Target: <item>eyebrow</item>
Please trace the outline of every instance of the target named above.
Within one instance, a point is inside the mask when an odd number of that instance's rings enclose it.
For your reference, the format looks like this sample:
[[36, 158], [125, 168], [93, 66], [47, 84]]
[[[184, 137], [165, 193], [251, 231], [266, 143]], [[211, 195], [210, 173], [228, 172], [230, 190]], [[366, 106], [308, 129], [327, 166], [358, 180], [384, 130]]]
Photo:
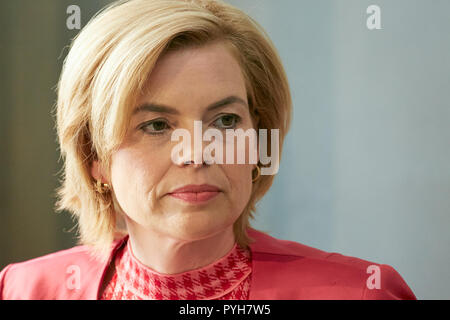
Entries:
[[[136, 108], [133, 112], [133, 115], [143, 112], [155, 112], [173, 114], [179, 115], [181, 113], [176, 109], [165, 105], [150, 103], [145, 103]], [[208, 112], [216, 109], [224, 107], [230, 104], [237, 103], [248, 107], [247, 102], [240, 98], [236, 96], [229, 96], [208, 106], [206, 110]]]

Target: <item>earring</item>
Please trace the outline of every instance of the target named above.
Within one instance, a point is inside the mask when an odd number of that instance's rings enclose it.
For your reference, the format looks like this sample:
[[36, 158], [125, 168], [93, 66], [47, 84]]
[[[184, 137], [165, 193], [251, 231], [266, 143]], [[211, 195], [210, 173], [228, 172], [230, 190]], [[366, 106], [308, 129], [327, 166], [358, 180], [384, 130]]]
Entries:
[[[254, 182], [258, 180], [261, 174], [261, 171], [259, 166], [257, 164], [256, 169], [257, 169], [257, 173], [256, 177], [252, 179], [252, 182]], [[252, 172], [253, 174], [253, 171]]]
[[95, 190], [99, 193], [101, 194], [105, 193], [109, 191], [109, 185], [105, 183], [101, 183], [101, 181], [99, 180], [97, 180], [96, 183], [94, 183]]

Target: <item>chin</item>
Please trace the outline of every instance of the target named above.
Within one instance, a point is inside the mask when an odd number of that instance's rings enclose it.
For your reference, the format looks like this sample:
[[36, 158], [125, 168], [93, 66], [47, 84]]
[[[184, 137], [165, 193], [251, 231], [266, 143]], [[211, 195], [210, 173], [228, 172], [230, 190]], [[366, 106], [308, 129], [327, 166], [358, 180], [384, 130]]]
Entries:
[[193, 241], [200, 240], [211, 237], [227, 229], [229, 225], [207, 225], [203, 226], [197, 225], [186, 225], [182, 230], [178, 230], [176, 233], [177, 238], [182, 239], [188, 241]]

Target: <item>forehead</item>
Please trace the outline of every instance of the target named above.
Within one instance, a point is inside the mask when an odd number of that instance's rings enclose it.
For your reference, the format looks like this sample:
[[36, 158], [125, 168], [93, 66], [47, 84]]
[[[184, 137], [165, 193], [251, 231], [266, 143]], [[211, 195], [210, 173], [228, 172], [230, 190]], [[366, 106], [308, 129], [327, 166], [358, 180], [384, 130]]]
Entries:
[[135, 108], [144, 103], [155, 103], [171, 105], [181, 108], [185, 107], [194, 108], [207, 105], [231, 95], [239, 97], [246, 101], [245, 80], [238, 60], [229, 45], [222, 41], [208, 44], [198, 47], [191, 47], [167, 53], [159, 59], [148, 79], [142, 95], [138, 98], [138, 102]]

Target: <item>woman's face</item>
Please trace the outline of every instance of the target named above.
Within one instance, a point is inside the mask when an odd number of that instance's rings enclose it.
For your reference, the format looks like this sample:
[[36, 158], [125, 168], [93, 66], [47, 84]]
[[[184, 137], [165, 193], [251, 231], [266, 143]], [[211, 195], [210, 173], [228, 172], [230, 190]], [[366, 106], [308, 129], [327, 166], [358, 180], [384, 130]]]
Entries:
[[[111, 165], [111, 183], [116, 200], [127, 217], [128, 222], [160, 234], [184, 241], [193, 241], [211, 236], [232, 226], [242, 212], [249, 200], [252, 188], [252, 172], [255, 164], [236, 164], [236, 155], [234, 164], [202, 164], [184, 163], [199, 155], [194, 151], [194, 120], [202, 121], [202, 132], [212, 127], [220, 130], [225, 138], [225, 129], [240, 129], [246, 130], [253, 127], [247, 103], [247, 94], [244, 79], [239, 65], [226, 44], [218, 42], [197, 48], [189, 48], [169, 53], [160, 58], [149, 78], [146, 90], [136, 106], [125, 138], [118, 151], [113, 154]], [[221, 192], [209, 194], [214, 196], [208, 200], [193, 202], [184, 200], [169, 194], [176, 189], [188, 185], [201, 185], [203, 184], [216, 186]], [[173, 130], [182, 128], [189, 130], [192, 141], [191, 156], [180, 157], [178, 162], [172, 161], [171, 155], [173, 147], [181, 141], [170, 141]], [[220, 107], [208, 110], [208, 107], [229, 97], [234, 97]], [[221, 141], [225, 160], [226, 150], [225, 145], [230, 141]], [[212, 142], [202, 140], [203, 149]], [[143, 104], [148, 107], [137, 111]], [[170, 108], [169, 112], [160, 106]], [[246, 154], [248, 155], [248, 146], [246, 142]]]

